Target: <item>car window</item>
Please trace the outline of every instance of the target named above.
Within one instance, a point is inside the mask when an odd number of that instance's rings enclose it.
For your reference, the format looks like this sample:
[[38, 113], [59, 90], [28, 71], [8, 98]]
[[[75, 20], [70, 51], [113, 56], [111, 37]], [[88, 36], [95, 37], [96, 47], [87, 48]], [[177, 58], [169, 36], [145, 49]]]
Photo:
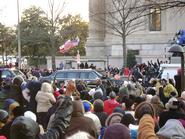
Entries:
[[92, 72], [90, 72], [89, 75], [89, 79], [97, 79], [98, 77]]
[[70, 79], [78, 79], [79, 77], [79, 72], [67, 72], [67, 78]]
[[88, 79], [88, 77], [89, 73], [87, 72], [81, 72], [80, 75], [80, 79]]
[[100, 79], [102, 76], [102, 74], [98, 73], [100, 72], [94, 71], [93, 71]]
[[65, 78], [65, 73], [64, 72], [61, 72], [57, 73], [55, 78]]
[[12, 77], [12, 75], [10, 71], [6, 70], [5, 70], [3, 71], [2, 72], [1, 78], [2, 77], [3, 78]]

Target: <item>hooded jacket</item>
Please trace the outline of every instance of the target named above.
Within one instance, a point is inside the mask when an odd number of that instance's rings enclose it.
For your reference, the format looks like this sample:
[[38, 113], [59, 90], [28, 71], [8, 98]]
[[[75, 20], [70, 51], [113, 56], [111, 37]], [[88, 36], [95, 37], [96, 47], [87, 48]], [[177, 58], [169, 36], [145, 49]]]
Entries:
[[10, 133], [11, 139], [63, 139], [64, 137], [65, 131], [68, 126], [69, 126], [72, 112], [73, 110], [72, 106], [72, 102], [71, 98], [66, 96], [66, 97], [60, 99], [58, 103], [59, 103], [59, 105], [56, 112], [55, 113], [54, 121], [51, 123], [51, 127], [47, 132], [42, 135], [39, 134], [39, 127], [37, 123], [31, 119], [22, 116], [15, 119], [11, 127], [11, 131]]
[[53, 107], [52, 106], [52, 103], [53, 105], [56, 101], [56, 100], [53, 94], [52, 93], [53, 89], [52, 91], [52, 86], [48, 83], [43, 83], [40, 92], [39, 90], [35, 98], [35, 99], [37, 102], [37, 113], [42, 112], [48, 112], [49, 108]]
[[154, 131], [155, 124], [153, 119], [150, 115], [146, 114], [140, 119], [139, 124], [138, 134], [137, 138], [140, 139], [158, 139], [158, 138]]
[[70, 136], [77, 132], [78, 131], [83, 131], [88, 133], [92, 136], [96, 138], [97, 138], [97, 132], [95, 124], [92, 119], [89, 118], [84, 116], [84, 110], [82, 102], [78, 100], [79, 101], [73, 101], [73, 111], [71, 120], [70, 125], [67, 130], [66, 133], [66, 137]]
[[177, 139], [181, 139], [185, 138], [185, 130], [183, 126], [179, 120], [173, 119], [169, 119], [166, 123], [157, 133], [157, 135], [161, 136], [162, 137], [168, 138], [172, 139], [170, 138]]

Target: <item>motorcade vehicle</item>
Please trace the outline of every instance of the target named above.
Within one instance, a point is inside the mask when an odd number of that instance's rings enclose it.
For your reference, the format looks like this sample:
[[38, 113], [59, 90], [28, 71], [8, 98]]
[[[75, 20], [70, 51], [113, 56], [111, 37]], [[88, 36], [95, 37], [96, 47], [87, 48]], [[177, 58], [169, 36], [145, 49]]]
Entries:
[[54, 78], [54, 82], [59, 82], [69, 80], [80, 80], [84, 81], [88, 83], [88, 82], [95, 81], [101, 78], [102, 76], [101, 74], [94, 70], [90, 69], [70, 69], [68, 70], [58, 70], [55, 74]]
[[13, 68], [0, 68], [0, 71], [1, 79], [6, 85], [10, 85], [11, 84], [13, 79], [15, 76], [20, 76], [24, 78], [22, 79], [26, 79], [26, 77], [19, 69]]
[[91, 83], [97, 81], [99, 79], [101, 79], [102, 75], [95, 70], [91, 69], [66, 69], [62, 70], [58, 70], [54, 72], [50, 75], [45, 77], [43, 77], [39, 80], [42, 82], [46, 81], [51, 83], [60, 84], [58, 83], [63, 82], [67, 80], [81, 80], [86, 82], [87, 83]]

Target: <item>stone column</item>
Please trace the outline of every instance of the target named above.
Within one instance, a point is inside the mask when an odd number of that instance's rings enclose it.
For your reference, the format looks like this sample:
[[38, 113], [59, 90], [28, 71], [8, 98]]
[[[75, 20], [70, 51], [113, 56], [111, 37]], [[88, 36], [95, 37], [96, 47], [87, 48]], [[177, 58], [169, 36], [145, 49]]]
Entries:
[[104, 12], [105, 4], [105, 0], [89, 0], [89, 37], [86, 44], [86, 55], [88, 59], [93, 59], [95, 58], [100, 60], [104, 58], [105, 56], [105, 45], [104, 41], [105, 35], [105, 16]]
[[104, 12], [105, 6], [105, 1], [103, 0], [89, 0], [89, 39], [94, 39], [96, 40], [103, 41], [105, 36], [105, 16]]

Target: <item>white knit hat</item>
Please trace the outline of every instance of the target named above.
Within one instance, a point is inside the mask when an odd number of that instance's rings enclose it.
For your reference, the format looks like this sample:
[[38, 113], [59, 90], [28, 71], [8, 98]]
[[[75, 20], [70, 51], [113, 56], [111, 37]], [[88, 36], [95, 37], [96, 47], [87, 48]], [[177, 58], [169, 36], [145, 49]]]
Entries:
[[35, 114], [34, 113], [30, 111], [26, 111], [24, 114], [24, 116], [33, 120], [36, 122], [37, 119]]
[[178, 105], [174, 105], [174, 102], [178, 102], [177, 98], [173, 97], [169, 99], [168, 103], [166, 103], [165, 107], [167, 107], [165, 108], [169, 110], [170, 109], [178, 109]]

